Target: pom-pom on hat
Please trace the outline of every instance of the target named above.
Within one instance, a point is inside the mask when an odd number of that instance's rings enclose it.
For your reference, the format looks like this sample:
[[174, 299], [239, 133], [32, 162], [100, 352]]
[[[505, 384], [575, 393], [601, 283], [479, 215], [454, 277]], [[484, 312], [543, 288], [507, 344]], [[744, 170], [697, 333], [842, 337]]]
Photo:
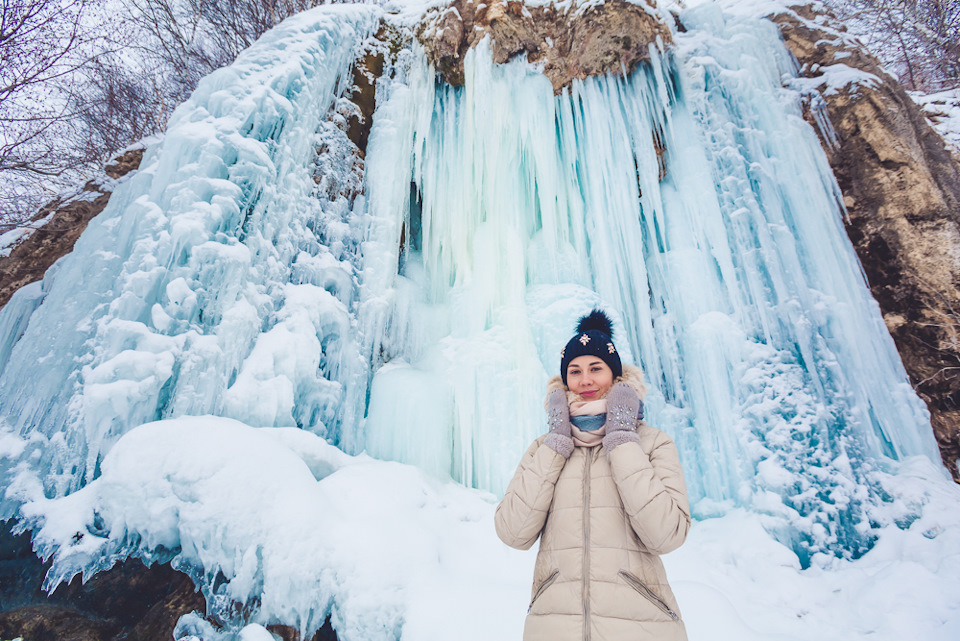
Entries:
[[612, 322], [602, 310], [595, 309], [579, 319], [575, 336], [571, 338], [561, 352], [560, 374], [565, 386], [567, 382], [567, 369], [570, 362], [579, 356], [588, 355], [596, 356], [605, 362], [613, 372], [614, 380], [622, 375], [622, 366], [620, 358], [612, 340]]

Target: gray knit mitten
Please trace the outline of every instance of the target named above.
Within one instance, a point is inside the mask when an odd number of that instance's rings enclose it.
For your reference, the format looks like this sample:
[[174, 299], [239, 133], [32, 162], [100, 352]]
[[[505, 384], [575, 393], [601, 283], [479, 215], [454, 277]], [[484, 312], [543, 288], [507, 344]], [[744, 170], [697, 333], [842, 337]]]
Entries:
[[571, 435], [571, 425], [569, 415], [569, 409], [565, 389], [556, 389], [549, 395], [547, 407], [549, 433], [543, 443], [564, 457], [569, 458], [575, 448]]
[[636, 432], [637, 422], [643, 415], [643, 404], [634, 388], [624, 382], [614, 384], [606, 398], [607, 402], [607, 411], [603, 444], [606, 450], [613, 450], [616, 446], [628, 442], [639, 442], [639, 437]]

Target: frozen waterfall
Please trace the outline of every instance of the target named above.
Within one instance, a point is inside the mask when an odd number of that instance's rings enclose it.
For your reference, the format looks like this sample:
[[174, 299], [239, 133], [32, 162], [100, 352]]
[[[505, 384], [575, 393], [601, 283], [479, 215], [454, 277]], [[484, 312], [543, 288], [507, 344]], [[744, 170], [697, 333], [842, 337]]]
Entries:
[[[358, 196], [327, 197], [318, 190], [318, 152], [347, 144], [328, 116], [343, 102], [355, 54], [387, 15], [370, 5], [321, 7], [283, 22], [227, 67], [209, 76], [176, 112], [163, 139], [147, 151], [138, 174], [115, 191], [108, 206], [40, 285], [22, 289], [0, 314], [0, 470], [5, 493], [0, 518], [31, 515], [31, 525], [43, 524], [44, 507], [98, 479], [104, 457], [124, 434], [147, 421], [213, 414], [257, 427], [295, 427], [314, 433], [346, 452], [412, 464], [434, 477], [497, 493], [503, 490], [525, 446], [543, 431], [542, 393], [577, 317], [596, 304], [611, 312], [623, 360], [641, 365], [651, 387], [646, 419], [676, 439], [699, 520], [743, 508], [760, 514], [766, 527], [807, 561], [818, 553], [855, 558], [871, 545], [872, 509], [887, 499], [873, 475], [909, 455], [938, 457], [925, 407], [913, 391], [845, 233], [840, 195], [814, 130], [802, 117], [794, 62], [770, 22], [731, 18], [709, 3], [685, 12], [674, 49], [650, 48], [650, 60], [626, 78], [590, 77], [554, 96], [550, 82], [523, 59], [495, 66], [484, 43], [467, 54], [464, 88], [439, 82], [416, 43], [391, 58], [377, 86], [377, 103]], [[348, 167], [332, 166], [333, 180], [354, 180]]]
[[[467, 53], [465, 89], [440, 86], [420, 58], [400, 77], [384, 83], [371, 138], [367, 183], [371, 230], [358, 312], [361, 330], [374, 327], [373, 376], [368, 421], [350, 448], [413, 464], [475, 487], [502, 491], [525, 444], [542, 432], [542, 392], [579, 313], [598, 303], [616, 316], [618, 345], [643, 367], [652, 388], [647, 420], [672, 435], [680, 448], [697, 514], [704, 518], [738, 504], [771, 515], [799, 550], [859, 553], [870, 536], [863, 503], [876, 500], [869, 472], [884, 461], [918, 453], [937, 458], [926, 409], [913, 392], [845, 233], [840, 194], [815, 132], [802, 118], [797, 92], [785, 87], [797, 71], [772, 22], [726, 22], [714, 6], [704, 6], [683, 15], [688, 34], [677, 34], [677, 48], [666, 56], [651, 46], [651, 62], [626, 78], [591, 78], [554, 97], [548, 80], [522, 61], [496, 67], [484, 45]], [[408, 197], [405, 176], [416, 186]]]

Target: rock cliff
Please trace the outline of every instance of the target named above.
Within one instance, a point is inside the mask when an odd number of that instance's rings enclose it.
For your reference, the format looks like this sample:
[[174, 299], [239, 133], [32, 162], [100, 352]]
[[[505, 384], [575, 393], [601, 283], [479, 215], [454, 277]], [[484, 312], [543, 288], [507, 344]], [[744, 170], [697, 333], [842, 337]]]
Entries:
[[63, 641], [108, 641], [123, 639], [141, 639], [145, 641], [172, 639], [176, 623], [183, 614], [204, 608], [204, 600], [187, 576], [174, 570], [167, 565], [157, 565], [147, 568], [139, 560], [129, 559], [83, 583], [79, 576], [50, 595], [39, 589], [48, 565], [36, 557], [31, 548], [29, 534], [13, 535], [9, 524], [0, 524], [0, 639], [21, 638], [31, 640], [57, 639]]
[[62, 256], [72, 251], [74, 245], [91, 219], [105, 209], [116, 181], [126, 176], [138, 168], [144, 152], [141, 146], [122, 153], [107, 164], [103, 175], [87, 182], [78, 193], [69, 198], [57, 199], [45, 206], [29, 221], [27, 225], [41, 225], [41, 221], [49, 217], [47, 221], [12, 250], [9, 256], [0, 257], [0, 307], [6, 304], [17, 289], [25, 285], [42, 279], [47, 269]]
[[[815, 125], [812, 109], [822, 100], [836, 137], [819, 127], [821, 138], [844, 197], [848, 217], [846, 229], [863, 266], [872, 293], [879, 304], [915, 390], [927, 404], [944, 464], [960, 482], [957, 462], [960, 457], [960, 166], [900, 84], [882, 69], [878, 60], [851, 38], [834, 16], [810, 5], [797, 5], [769, 17], [778, 24], [785, 42], [801, 66], [801, 74], [815, 88], [807, 115]], [[830, 78], [845, 66], [861, 71], [863, 81], [839, 85]]]
[[649, 45], [664, 47], [672, 42], [670, 31], [654, 10], [656, 0], [649, 0], [649, 7], [618, 0], [559, 9], [553, 5], [528, 7], [518, 0], [504, 0], [487, 3], [470, 0], [455, 0], [447, 7], [429, 12], [417, 31], [417, 36], [438, 73], [451, 85], [464, 85], [463, 65], [466, 52], [485, 38], [490, 37], [493, 61], [503, 64], [518, 55], [526, 54], [527, 60], [540, 66], [558, 94], [574, 79], [609, 73], [628, 73], [641, 61], [649, 58]]

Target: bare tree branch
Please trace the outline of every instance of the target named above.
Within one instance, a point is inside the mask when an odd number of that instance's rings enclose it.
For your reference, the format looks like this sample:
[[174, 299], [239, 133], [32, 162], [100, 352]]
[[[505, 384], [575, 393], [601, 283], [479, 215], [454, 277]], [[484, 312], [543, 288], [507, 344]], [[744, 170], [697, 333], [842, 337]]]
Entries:
[[118, 151], [143, 138], [162, 131], [174, 107], [188, 96], [202, 77], [234, 60], [235, 56], [283, 18], [313, 6], [320, 0], [119, 0], [103, 0], [0, 0], [0, 224], [9, 225], [32, 214], [43, 201], [72, 184], [81, 183]]
[[908, 88], [929, 92], [960, 87], [960, 3], [956, 0], [826, 0], [852, 31], [864, 38], [873, 52], [878, 56], [887, 68], [896, 73]]

